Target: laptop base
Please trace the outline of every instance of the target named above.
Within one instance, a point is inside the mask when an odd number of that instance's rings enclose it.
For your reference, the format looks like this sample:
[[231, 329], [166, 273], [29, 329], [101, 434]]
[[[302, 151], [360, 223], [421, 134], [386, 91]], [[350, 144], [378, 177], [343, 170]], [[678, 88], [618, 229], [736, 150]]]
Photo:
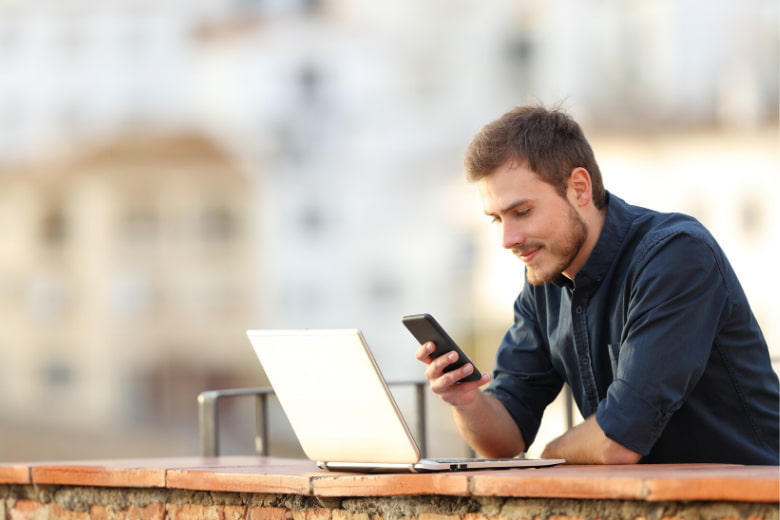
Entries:
[[414, 473], [429, 472], [442, 472], [507, 469], [534, 468], [552, 466], [565, 463], [565, 459], [531, 459], [519, 458], [497, 459], [461, 458], [423, 459], [416, 463], [325, 462], [318, 461], [317, 466], [322, 469], [332, 471], [375, 473], [397, 473], [410, 472]]

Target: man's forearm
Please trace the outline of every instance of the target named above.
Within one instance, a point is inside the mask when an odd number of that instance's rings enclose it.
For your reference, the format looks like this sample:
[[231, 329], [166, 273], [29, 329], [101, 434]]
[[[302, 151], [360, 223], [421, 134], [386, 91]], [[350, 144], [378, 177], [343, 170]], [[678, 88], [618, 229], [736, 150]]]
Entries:
[[564, 458], [569, 464], [631, 464], [636, 463], [641, 459], [641, 455], [626, 448], [608, 438], [596, 421], [594, 415], [585, 420], [548, 444], [542, 454], [542, 458]]
[[455, 422], [459, 431], [468, 444], [481, 456], [494, 458], [501, 457], [513, 457], [525, 451], [526, 446], [521, 432], [509, 413], [500, 401], [490, 395], [480, 392], [474, 402], [466, 405], [452, 407]]

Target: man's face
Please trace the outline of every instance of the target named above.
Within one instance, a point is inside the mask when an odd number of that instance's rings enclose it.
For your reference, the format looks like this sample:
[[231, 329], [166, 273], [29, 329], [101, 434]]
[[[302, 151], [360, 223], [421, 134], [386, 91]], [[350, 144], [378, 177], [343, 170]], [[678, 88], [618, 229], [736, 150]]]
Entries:
[[485, 212], [499, 227], [504, 248], [509, 249], [526, 264], [528, 282], [537, 286], [548, 283], [562, 273], [572, 279], [576, 272], [566, 272], [580, 254], [588, 234], [588, 226], [568, 199], [561, 197], [551, 185], [542, 181], [528, 166], [509, 162], [477, 183]]

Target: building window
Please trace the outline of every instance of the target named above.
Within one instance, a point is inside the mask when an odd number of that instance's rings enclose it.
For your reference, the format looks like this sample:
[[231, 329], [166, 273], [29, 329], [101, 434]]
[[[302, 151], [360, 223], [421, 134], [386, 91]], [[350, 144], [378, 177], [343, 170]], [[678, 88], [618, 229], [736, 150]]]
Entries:
[[326, 218], [323, 211], [316, 207], [308, 207], [300, 215], [300, 227], [302, 235], [307, 239], [314, 239], [322, 235], [326, 226]]
[[234, 216], [225, 208], [208, 208], [201, 214], [200, 221], [200, 233], [205, 243], [222, 243], [230, 241], [234, 237], [236, 230], [236, 225]]
[[68, 363], [62, 360], [55, 360], [49, 360], [44, 362], [41, 369], [42, 373], [43, 382], [46, 387], [53, 390], [60, 389], [71, 386], [75, 380], [72, 368]]
[[747, 197], [741, 202], [739, 216], [740, 230], [743, 235], [747, 237], [755, 237], [761, 235], [764, 225], [765, 218], [763, 208], [759, 201], [754, 198]]
[[44, 218], [42, 224], [42, 237], [45, 244], [51, 247], [61, 247], [67, 239], [67, 221], [62, 211], [56, 210], [47, 214]]

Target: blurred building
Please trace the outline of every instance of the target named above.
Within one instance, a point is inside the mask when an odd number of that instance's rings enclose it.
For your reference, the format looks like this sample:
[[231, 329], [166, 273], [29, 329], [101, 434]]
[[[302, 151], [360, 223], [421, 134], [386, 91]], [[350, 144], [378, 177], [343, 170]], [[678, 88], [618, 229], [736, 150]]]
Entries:
[[[697, 214], [732, 253], [769, 338], [776, 338], [771, 297], [778, 289], [755, 268], [778, 251], [770, 236], [780, 217], [767, 196], [780, 168], [777, 146], [778, 94], [778, 4], [772, 0], [633, 3], [559, 0], [360, 3], [347, 0], [33, 1], [0, 3], [0, 316], [0, 426], [34, 421], [53, 432], [74, 423], [116, 433], [173, 426], [181, 437], [168, 454], [190, 453], [196, 444], [195, 395], [203, 389], [264, 383], [243, 332], [248, 327], [361, 327], [389, 380], [421, 378], [412, 339], [400, 325], [401, 314], [430, 311], [488, 368], [522, 282], [522, 270], [492, 240], [474, 195], [462, 179], [461, 153], [476, 129], [510, 107], [536, 98], [548, 104], [563, 100], [592, 137], [608, 186], [633, 203]], [[457, 437], [441, 420], [449, 440]]]
[[253, 270], [247, 180], [215, 147], [200, 137], [178, 138], [128, 137], [110, 147], [102, 148], [72, 164], [57, 164], [30, 170], [9, 171], [0, 176], [0, 211], [2, 215], [0, 269], [0, 311], [4, 318], [0, 338], [0, 378], [4, 397], [1, 408], [6, 417], [34, 413], [56, 423], [72, 425], [131, 424], [136, 421], [165, 424], [192, 417], [186, 404], [204, 388], [234, 383], [242, 368], [238, 359], [219, 346], [239, 342], [251, 312]]

